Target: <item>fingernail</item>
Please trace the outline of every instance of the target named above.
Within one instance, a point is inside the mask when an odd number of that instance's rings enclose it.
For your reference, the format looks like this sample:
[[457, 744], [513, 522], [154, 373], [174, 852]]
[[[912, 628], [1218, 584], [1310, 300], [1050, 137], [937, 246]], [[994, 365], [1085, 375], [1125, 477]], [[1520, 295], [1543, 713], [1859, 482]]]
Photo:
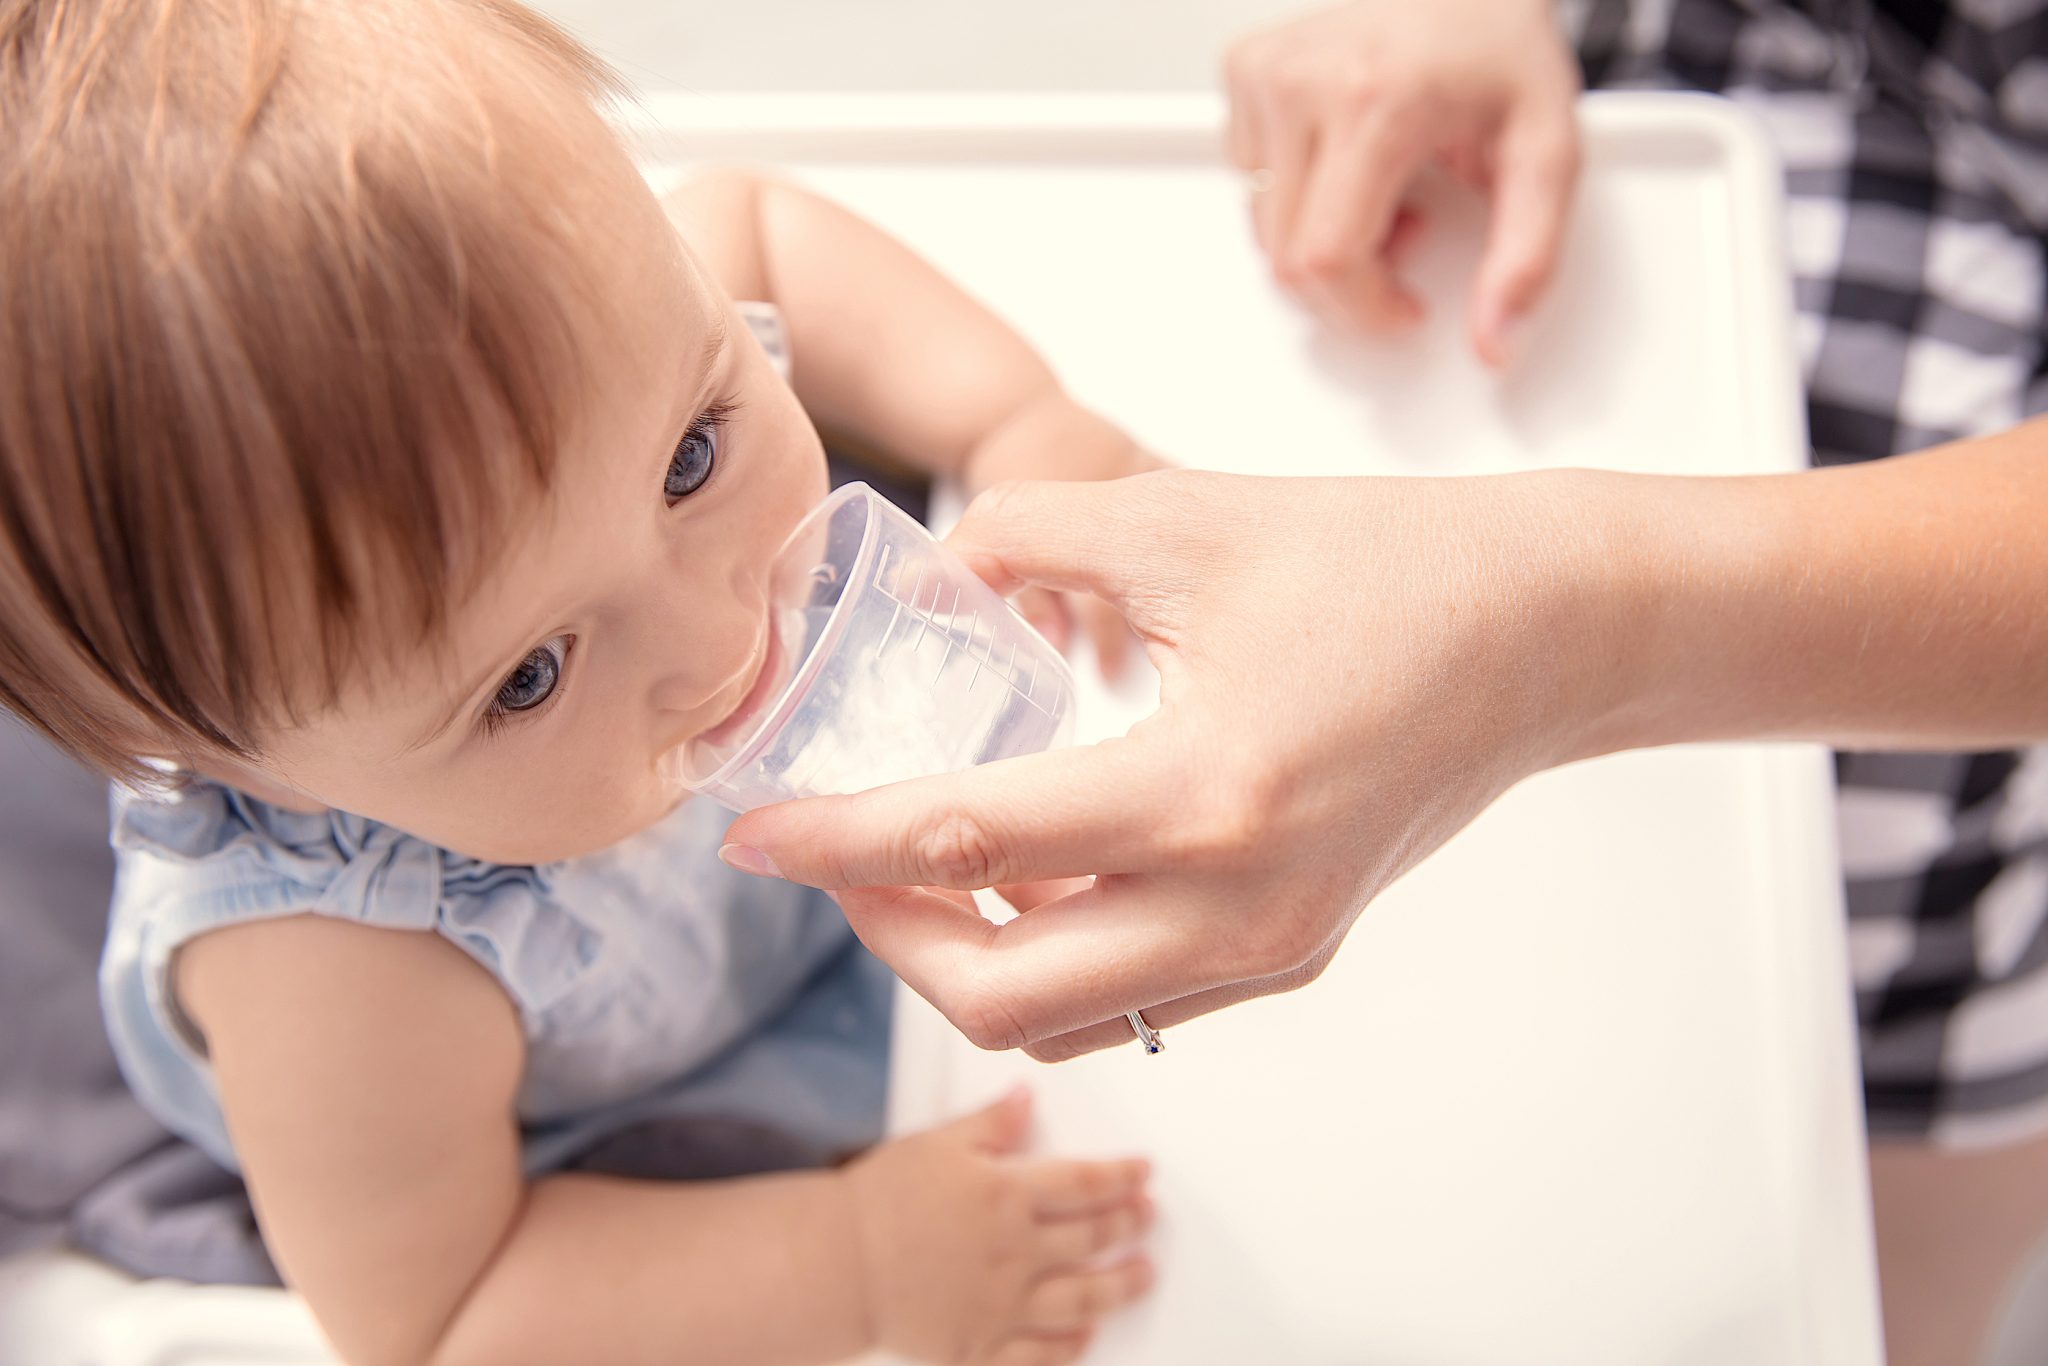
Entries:
[[781, 878], [782, 874], [774, 862], [762, 851], [743, 845], [727, 843], [716, 851], [721, 861], [735, 870], [758, 877], [771, 878]]

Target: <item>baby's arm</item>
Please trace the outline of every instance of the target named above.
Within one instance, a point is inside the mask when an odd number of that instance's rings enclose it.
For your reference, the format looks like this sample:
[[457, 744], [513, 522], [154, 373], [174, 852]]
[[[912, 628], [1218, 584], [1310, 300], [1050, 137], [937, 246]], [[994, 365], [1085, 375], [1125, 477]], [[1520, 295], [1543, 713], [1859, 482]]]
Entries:
[[[1162, 465], [1119, 428], [1069, 397], [1046, 362], [1013, 329], [902, 243], [853, 214], [799, 187], [743, 172], [720, 172], [691, 179], [670, 193], [666, 207], [691, 247], [733, 297], [772, 300], [783, 312], [795, 360], [793, 386], [812, 420], [843, 449], [961, 478], [971, 493], [1011, 479], [1103, 479], [1145, 472]], [[1083, 598], [1079, 614], [1106, 668], [1115, 673], [1128, 643], [1119, 617], [1103, 604]], [[1030, 590], [1017, 604], [1058, 642], [1065, 640], [1065, 615], [1042, 590]]]
[[551, 1366], [601, 1360], [608, 1366], [828, 1366], [880, 1345], [927, 1361], [1054, 1364], [1076, 1355], [1094, 1322], [1144, 1291], [1150, 1272], [1142, 1258], [1101, 1266], [1098, 1257], [1149, 1222], [1142, 1163], [1024, 1161], [1012, 1156], [1023, 1137], [1023, 1109], [1015, 1103], [882, 1146], [844, 1169], [713, 1182], [662, 1183], [568, 1174], [523, 1182], [514, 1104], [523, 1068], [523, 1034], [511, 1004], [486, 972], [440, 937], [301, 916], [220, 930], [191, 942], [178, 958], [179, 998], [206, 1037], [229, 1127], [269, 1248], [350, 1366]]
[[737, 171], [697, 176], [670, 193], [667, 207], [693, 248], [734, 297], [768, 299], [782, 310], [796, 360], [794, 386], [807, 412], [827, 435], [937, 473], [959, 473], [978, 485], [1009, 477], [1097, 478], [1156, 466], [1116, 427], [1069, 399], [1049, 366], [1015, 331], [908, 247], [835, 203], [787, 183]]
[[[513, 1105], [523, 1066], [523, 1036], [512, 1005], [485, 971], [437, 935], [364, 927], [304, 916], [219, 930], [189, 944], [179, 959], [180, 998], [207, 1039], [227, 1118], [269, 1248], [350, 1366], [417, 1366], [421, 1363], [562, 1363], [590, 1360], [596, 1342], [606, 1363], [829, 1362], [858, 1354], [868, 1343], [855, 1213], [839, 1176], [812, 1172], [726, 1183], [658, 1184], [565, 1174], [525, 1185]], [[802, 1313], [788, 1312], [787, 1294], [801, 1286]]]

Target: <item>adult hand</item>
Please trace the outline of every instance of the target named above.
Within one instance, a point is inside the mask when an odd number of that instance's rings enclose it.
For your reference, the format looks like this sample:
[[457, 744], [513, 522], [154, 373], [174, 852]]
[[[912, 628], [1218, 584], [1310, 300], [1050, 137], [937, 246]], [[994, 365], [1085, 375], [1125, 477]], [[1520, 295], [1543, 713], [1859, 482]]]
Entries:
[[[2048, 497], [2048, 418], [2007, 433], [1906, 458], [1774, 477], [1699, 479], [1562, 471], [1457, 479], [1260, 479], [1171, 471], [1104, 483], [1003, 485], [972, 504], [951, 542], [990, 581], [1092, 591], [1121, 608], [1162, 673], [1162, 707], [1124, 739], [890, 787], [758, 810], [733, 823], [722, 856], [739, 868], [842, 889], [845, 912], [866, 943], [977, 1043], [1056, 1059], [1132, 1039], [1123, 1012], [1143, 1008], [1155, 1028], [1315, 978], [1367, 901], [1519, 778], [1556, 763], [1633, 746], [1744, 737], [1815, 739], [1865, 747], [1996, 748], [2048, 737]], [[998, 928], [941, 890], [1024, 883], [1024, 915]], [[1047, 880], [1093, 875], [1094, 883], [1041, 902]]]
[[[1261, 479], [1172, 471], [1107, 483], [1004, 485], [974, 502], [950, 543], [1000, 589], [1027, 582], [1101, 595], [1124, 612], [1161, 673], [1161, 709], [1123, 739], [842, 797], [821, 798], [753, 812], [732, 825], [724, 855], [737, 866], [845, 891], [839, 899], [861, 939], [976, 1043], [1053, 1060], [1132, 1039], [1123, 1012], [1143, 1008], [1155, 1028], [1314, 979], [1366, 902], [1520, 777], [1574, 754], [1576, 719], [1611, 681], [1574, 563], [1611, 565], [1566, 473], [1430, 480]], [[1090, 875], [1096, 879], [997, 928], [942, 888], [968, 889]]]
[[1578, 70], [1546, 0], [1353, 0], [1249, 36], [1232, 47], [1225, 65], [1230, 108], [1229, 151], [1238, 166], [1259, 176], [1252, 207], [1258, 238], [1279, 280], [1328, 320], [1376, 330], [1404, 327], [1422, 317], [1422, 304], [1396, 277], [1403, 249], [1424, 225], [1404, 201], [1419, 173], [1434, 163], [1492, 196], [1491, 228], [1470, 301], [1469, 326], [1474, 347], [1491, 365], [1507, 363], [1515, 324], [1538, 301], [1557, 260], [1580, 159], [1574, 104], [1579, 89]]

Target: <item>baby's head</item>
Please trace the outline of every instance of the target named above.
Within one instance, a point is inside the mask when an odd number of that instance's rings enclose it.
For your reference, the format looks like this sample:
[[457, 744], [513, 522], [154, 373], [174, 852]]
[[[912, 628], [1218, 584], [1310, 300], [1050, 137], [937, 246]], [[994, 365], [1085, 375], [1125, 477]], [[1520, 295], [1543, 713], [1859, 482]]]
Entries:
[[819, 442], [790, 392], [686, 248], [600, 115], [608, 77], [572, 40], [507, 0], [0, 0], [0, 499], [0, 701], [82, 758], [120, 776], [158, 758], [286, 802], [348, 809], [485, 859], [538, 862], [602, 846], [654, 821], [679, 800], [668, 755], [733, 712], [763, 663], [769, 556], [825, 486]]

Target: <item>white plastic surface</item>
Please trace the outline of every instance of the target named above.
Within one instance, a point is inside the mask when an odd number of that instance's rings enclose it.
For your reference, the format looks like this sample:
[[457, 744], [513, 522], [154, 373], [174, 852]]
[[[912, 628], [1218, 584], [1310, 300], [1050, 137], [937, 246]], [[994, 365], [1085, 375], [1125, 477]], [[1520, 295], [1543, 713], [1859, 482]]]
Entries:
[[[1724, 747], [1622, 756], [1533, 779], [1374, 904], [1316, 987], [1172, 1030], [1163, 1058], [1130, 1048], [1055, 1069], [973, 1051], [916, 1000], [900, 1016], [895, 1123], [911, 1128], [954, 1114], [1024, 1075], [1036, 1085], [1048, 1150], [1151, 1153], [1159, 1168], [1161, 1284], [1150, 1305], [1105, 1333], [1092, 1359], [1124, 1366], [1383, 1362], [1486, 1366], [1871, 1366], [1881, 1360], [1828, 774], [1824, 755], [1805, 748]], [[1478, 244], [1478, 206], [1446, 189], [1415, 267], [1434, 311], [1421, 334], [1361, 345], [1324, 336], [1273, 292], [1249, 235], [1242, 186], [1215, 156], [1215, 107], [1204, 100], [977, 101], [933, 125], [910, 99], [703, 103], [677, 97], [656, 110], [697, 122], [675, 145], [705, 159], [769, 159], [900, 233], [1026, 331], [1077, 391], [1173, 460], [1242, 472], [1444, 474], [1571, 464], [1704, 474], [1797, 469], [1804, 454], [1774, 163], [1745, 119], [1720, 105], [1676, 96], [1587, 100], [1588, 172], [1561, 275], [1505, 380], [1482, 371], [1463, 344], [1463, 291]], [[1118, 733], [1146, 709], [1111, 697], [1083, 670], [1082, 736]]]
[[[1163, 1058], [1128, 1049], [1054, 1070], [973, 1052], [914, 999], [900, 1015], [895, 1122], [912, 1127], [970, 1105], [1021, 1073], [1036, 1083], [1048, 1148], [1152, 1152], [1160, 1165], [1162, 1285], [1150, 1305], [1106, 1334], [1089, 1360], [1121, 1366], [1540, 1366], [1874, 1366], [1881, 1362], [1826, 759], [1809, 749], [1733, 747], [1624, 756], [1534, 779], [1378, 901], [1316, 987], [1171, 1031]], [[1418, 262], [1436, 314], [1423, 334], [1372, 346], [1327, 341], [1271, 292], [1248, 236], [1239, 184], [1217, 164], [1217, 105], [1199, 97], [668, 98], [651, 103], [666, 155], [780, 162], [897, 231], [1019, 323], [1080, 393], [1175, 460], [1264, 473], [1443, 473], [1571, 463], [1698, 472], [1795, 468], [1802, 448], [1772, 166], [1746, 125], [1719, 107], [1667, 96], [1587, 100], [1588, 172], [1562, 276], [1508, 380], [1483, 374], [1462, 347], [1459, 297], [1477, 229], [1473, 207], [1450, 197]], [[37, 1259], [0, 1276], [0, 1361], [110, 1365], [306, 1362], [311, 1327], [287, 1296], [104, 1282], [78, 1263]], [[1110, 734], [1143, 707], [1085, 691], [1084, 731]], [[119, 1322], [120, 1345], [56, 1308], [63, 1294], [94, 1320]]]
[[25, 1255], [0, 1263], [0, 1366], [336, 1366], [307, 1308], [297, 1297], [275, 1289], [193, 1285], [172, 1281], [136, 1281], [80, 1254], [54, 1251]]

